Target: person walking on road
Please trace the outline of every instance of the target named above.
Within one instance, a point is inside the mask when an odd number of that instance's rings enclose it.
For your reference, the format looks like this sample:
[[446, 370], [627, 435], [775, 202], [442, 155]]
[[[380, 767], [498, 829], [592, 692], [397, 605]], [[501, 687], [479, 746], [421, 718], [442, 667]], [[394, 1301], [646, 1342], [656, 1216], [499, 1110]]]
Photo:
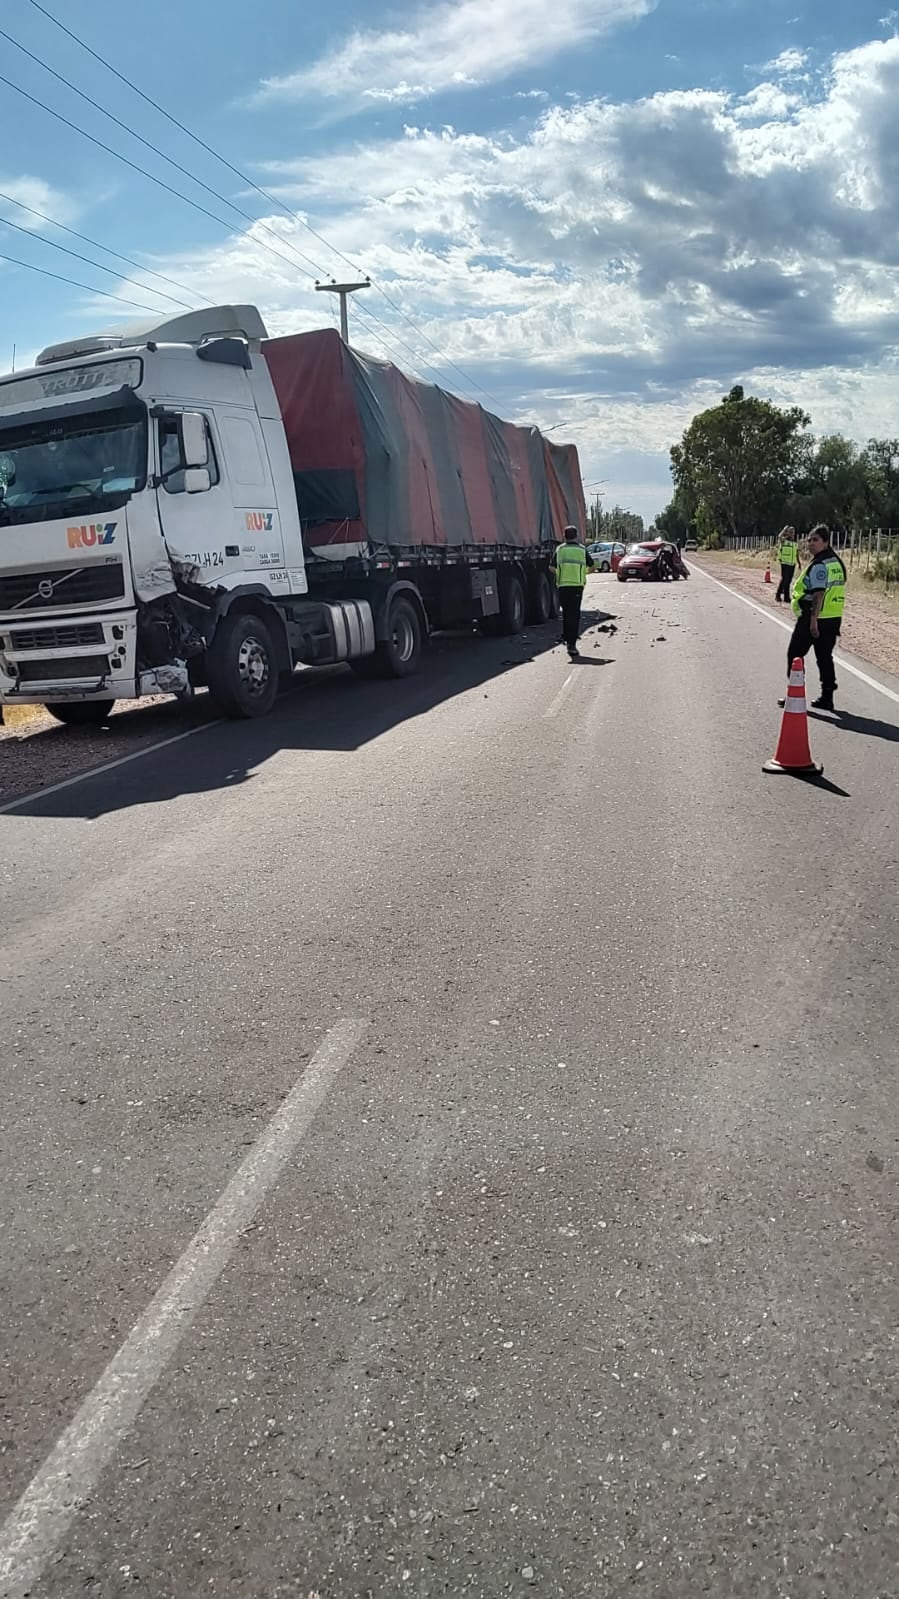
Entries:
[[795, 657], [804, 657], [813, 647], [821, 682], [821, 695], [812, 703], [815, 709], [834, 711], [834, 694], [837, 687], [833, 655], [840, 632], [845, 600], [846, 570], [841, 559], [831, 546], [829, 529], [820, 524], [810, 532], [808, 542], [811, 561], [793, 587], [792, 607], [797, 620], [788, 648], [788, 675]]
[[775, 597], [776, 602], [784, 601], [789, 604], [791, 597], [791, 589], [798, 558], [798, 547], [795, 529], [791, 526], [785, 526], [780, 533], [777, 550], [777, 558], [780, 564], [781, 574]]
[[575, 661], [579, 657], [578, 643], [582, 602], [588, 564], [592, 567], [593, 563], [588, 553], [579, 540], [578, 530], [573, 526], [567, 526], [564, 530], [565, 543], [557, 547], [553, 575], [557, 586], [562, 613], [562, 637], [571, 659]]

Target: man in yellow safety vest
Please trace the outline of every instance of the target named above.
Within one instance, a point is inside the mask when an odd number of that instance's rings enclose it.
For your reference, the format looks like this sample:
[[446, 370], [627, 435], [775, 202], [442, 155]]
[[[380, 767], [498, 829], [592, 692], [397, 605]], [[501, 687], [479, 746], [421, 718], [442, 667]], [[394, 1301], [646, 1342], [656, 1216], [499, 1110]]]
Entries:
[[810, 532], [808, 542], [811, 561], [793, 586], [792, 607], [797, 620], [788, 648], [788, 674], [794, 657], [803, 656], [813, 647], [821, 681], [821, 695], [812, 703], [816, 709], [834, 711], [834, 693], [837, 687], [833, 655], [840, 631], [845, 601], [846, 571], [844, 564], [831, 545], [829, 529], [820, 524]]
[[564, 530], [565, 543], [557, 547], [552, 574], [558, 590], [562, 613], [562, 639], [572, 660], [579, 658], [578, 642], [582, 601], [588, 566], [593, 567], [592, 559], [580, 542], [577, 527], [567, 526]]
[[798, 546], [795, 529], [791, 526], [786, 526], [781, 530], [777, 550], [777, 558], [780, 564], [781, 574], [775, 597], [776, 601], [790, 602], [792, 585], [798, 558]]

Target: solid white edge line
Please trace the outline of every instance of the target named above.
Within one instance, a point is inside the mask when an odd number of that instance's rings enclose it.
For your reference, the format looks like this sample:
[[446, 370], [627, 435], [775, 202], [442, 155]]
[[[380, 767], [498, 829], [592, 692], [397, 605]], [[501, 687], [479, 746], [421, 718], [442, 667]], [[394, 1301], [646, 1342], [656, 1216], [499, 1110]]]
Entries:
[[242, 1236], [308, 1130], [335, 1079], [364, 1035], [367, 1022], [344, 1018], [333, 1027], [237, 1171], [119, 1350], [114, 1356], [0, 1530], [0, 1594], [3, 1599], [23, 1599], [32, 1591], [111, 1459], [232, 1256]]
[[[793, 632], [793, 627], [774, 614], [766, 607], [759, 604], [710, 574], [694, 562], [694, 570], [728, 594], [738, 599], [762, 616], [788, 632]], [[835, 652], [834, 658], [842, 670], [846, 671], [870, 687], [876, 690], [895, 703], [899, 705], [899, 694], [852, 664], [840, 652]]]
[[544, 719], [553, 718], [560, 707], [563, 698], [575, 675], [575, 671], [572, 670], [562, 684], [561, 687], [550, 704], [543, 713]]
[[64, 790], [76, 784], [116, 769], [176, 743], [223, 724], [224, 718], [216, 718], [210, 722], [191, 728], [121, 757], [102, 763], [54, 784], [35, 791], [0, 806], [0, 815], [7, 814], [36, 801]]

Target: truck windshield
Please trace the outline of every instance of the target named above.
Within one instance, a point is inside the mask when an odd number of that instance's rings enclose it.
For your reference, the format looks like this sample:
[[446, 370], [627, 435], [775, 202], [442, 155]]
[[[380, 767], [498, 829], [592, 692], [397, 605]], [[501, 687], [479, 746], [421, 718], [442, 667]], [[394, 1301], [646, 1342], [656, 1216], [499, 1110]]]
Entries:
[[111, 414], [64, 423], [41, 424], [37, 421], [11, 431], [0, 430], [0, 525], [5, 526], [75, 516], [79, 518], [121, 507], [145, 483], [147, 467], [147, 417], [130, 410], [123, 415]]

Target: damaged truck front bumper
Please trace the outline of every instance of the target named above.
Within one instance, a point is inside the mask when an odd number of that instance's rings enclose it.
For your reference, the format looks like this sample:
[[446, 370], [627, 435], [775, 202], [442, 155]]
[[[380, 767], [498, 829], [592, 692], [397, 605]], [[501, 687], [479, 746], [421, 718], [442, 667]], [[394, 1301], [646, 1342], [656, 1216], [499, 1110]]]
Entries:
[[70, 700], [130, 699], [153, 693], [180, 693], [188, 686], [187, 666], [176, 664], [137, 673], [137, 618], [132, 613], [86, 619], [81, 617], [0, 621], [0, 702], [12, 704], [37, 704]]

